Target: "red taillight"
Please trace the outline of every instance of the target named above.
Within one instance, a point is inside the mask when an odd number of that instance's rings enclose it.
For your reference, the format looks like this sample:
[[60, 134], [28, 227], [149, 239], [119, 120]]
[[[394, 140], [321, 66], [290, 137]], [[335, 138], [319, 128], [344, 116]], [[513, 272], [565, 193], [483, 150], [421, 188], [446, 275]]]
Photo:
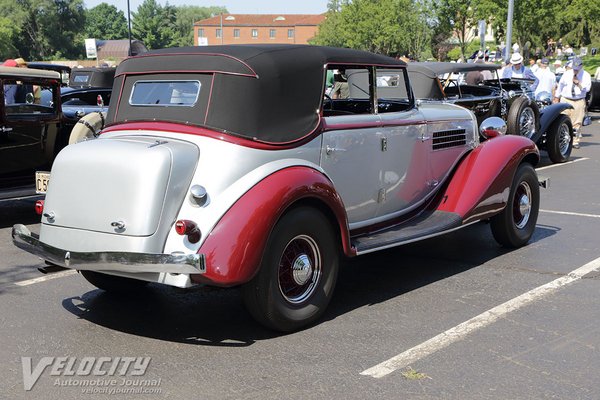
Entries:
[[188, 220], [178, 220], [175, 224], [175, 229], [178, 235], [187, 235], [189, 243], [197, 243], [200, 239], [200, 231], [197, 226], [195, 222]]
[[37, 200], [35, 204], [35, 211], [37, 215], [41, 215], [43, 214], [44, 204], [44, 200]]

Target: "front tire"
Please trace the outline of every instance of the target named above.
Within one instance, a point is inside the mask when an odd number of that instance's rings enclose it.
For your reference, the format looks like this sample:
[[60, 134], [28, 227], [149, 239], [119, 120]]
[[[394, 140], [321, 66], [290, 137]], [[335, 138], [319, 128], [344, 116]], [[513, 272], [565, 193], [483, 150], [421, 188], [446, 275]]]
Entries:
[[547, 132], [547, 142], [546, 147], [549, 157], [553, 163], [563, 163], [569, 160], [573, 145], [573, 131], [570, 119], [565, 115], [561, 114], [551, 125]]
[[523, 163], [518, 168], [512, 183], [507, 205], [502, 212], [491, 218], [491, 227], [492, 233], [496, 241], [504, 247], [513, 248], [517, 248], [526, 244], [530, 239], [534, 232], [539, 210], [540, 195], [539, 194], [539, 184], [537, 179], [537, 175], [532, 165], [528, 163]]
[[510, 107], [507, 118], [507, 132], [510, 134], [523, 136], [528, 138], [535, 142], [539, 139], [541, 133], [539, 131], [539, 110], [535, 102], [530, 101], [528, 97], [523, 96], [515, 99]]
[[278, 331], [287, 332], [295, 331], [317, 320], [324, 312], [332, 297], [337, 277], [339, 254], [335, 233], [327, 217], [317, 210], [309, 207], [300, 207], [290, 211], [277, 222], [268, 240], [259, 271], [253, 279], [243, 286], [243, 296], [247, 309], [256, 320], [267, 327]]

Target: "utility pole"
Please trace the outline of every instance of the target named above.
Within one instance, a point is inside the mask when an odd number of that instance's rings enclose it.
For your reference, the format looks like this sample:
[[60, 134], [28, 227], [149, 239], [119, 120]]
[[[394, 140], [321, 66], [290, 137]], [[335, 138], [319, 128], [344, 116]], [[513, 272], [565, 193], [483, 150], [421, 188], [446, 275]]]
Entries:
[[128, 35], [129, 43], [128, 56], [132, 57], [132, 51], [131, 47], [132, 47], [131, 28], [131, 21], [130, 4], [130, 0], [127, 0], [128, 20]]
[[507, 28], [506, 41], [505, 45], [506, 45], [505, 49], [506, 49], [504, 61], [508, 62], [510, 58], [510, 49], [512, 49], [512, 30], [513, 16], [514, 4], [514, 0], [507, 0], [509, 1], [508, 5]]

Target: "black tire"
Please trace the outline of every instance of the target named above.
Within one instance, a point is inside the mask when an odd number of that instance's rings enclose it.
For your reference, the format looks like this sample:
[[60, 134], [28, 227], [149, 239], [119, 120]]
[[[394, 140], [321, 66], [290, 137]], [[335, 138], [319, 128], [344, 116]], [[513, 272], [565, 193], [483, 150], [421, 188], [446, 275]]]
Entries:
[[573, 146], [573, 130], [570, 118], [565, 115], [560, 114], [556, 120], [552, 123], [547, 132], [547, 139], [546, 147], [550, 160], [554, 163], [563, 163], [569, 160]]
[[536, 172], [531, 164], [527, 163], [523, 163], [518, 168], [513, 180], [510, 191], [508, 202], [502, 212], [491, 218], [491, 227], [492, 233], [496, 241], [504, 247], [513, 248], [517, 248], [526, 244], [530, 239], [534, 232], [539, 210], [540, 197], [539, 192], [539, 185]]
[[147, 282], [140, 280], [105, 274], [93, 271], [81, 270], [80, 272], [89, 283], [100, 289], [108, 292], [126, 294], [134, 292], [142, 288], [147, 285]]
[[269, 237], [259, 271], [253, 279], [243, 286], [243, 296], [247, 309], [256, 320], [268, 328], [283, 332], [289, 332], [297, 330], [316, 321], [324, 312], [332, 297], [336, 282], [339, 260], [339, 250], [334, 229], [327, 218], [317, 209], [306, 207], [299, 207], [288, 212], [278, 221]]
[[515, 99], [512, 103], [509, 110], [507, 118], [507, 134], [519, 135], [527, 137], [536, 143], [541, 134], [540, 129], [540, 124], [539, 109], [536, 103], [525, 96], [522, 96]]

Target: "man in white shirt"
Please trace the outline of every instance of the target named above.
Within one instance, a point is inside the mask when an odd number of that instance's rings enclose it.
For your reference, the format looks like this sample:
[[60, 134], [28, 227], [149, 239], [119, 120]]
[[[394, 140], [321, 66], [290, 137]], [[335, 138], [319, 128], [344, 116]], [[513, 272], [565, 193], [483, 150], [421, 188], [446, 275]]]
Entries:
[[591, 75], [583, 69], [583, 64], [580, 58], [574, 58], [572, 61], [573, 65], [572, 69], [565, 71], [558, 84], [555, 94], [555, 102], [564, 102], [572, 105], [573, 109], [564, 110], [564, 113], [569, 116], [572, 122], [575, 135], [573, 146], [578, 149], [581, 136], [580, 129], [585, 115], [586, 99], [586, 95], [591, 89]]
[[535, 74], [539, 81], [538, 85], [535, 91], [536, 96], [540, 93], [545, 92], [549, 93], [553, 97], [556, 85], [556, 77], [554, 73], [548, 68], [549, 64], [549, 61], [546, 57], [541, 60], [540, 68], [535, 72]]

